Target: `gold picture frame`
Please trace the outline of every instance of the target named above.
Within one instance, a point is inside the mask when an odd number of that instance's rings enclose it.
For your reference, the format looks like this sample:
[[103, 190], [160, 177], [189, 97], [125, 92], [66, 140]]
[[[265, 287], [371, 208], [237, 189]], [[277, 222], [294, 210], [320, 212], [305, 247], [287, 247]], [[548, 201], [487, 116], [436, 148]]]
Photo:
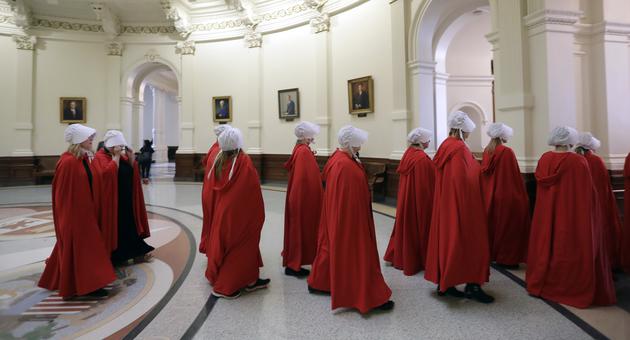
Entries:
[[60, 97], [60, 111], [59, 109], [60, 117], [60, 123], [65, 123], [69, 124], [78, 123], [85, 123], [87, 119], [87, 99], [84, 97]]
[[373, 80], [371, 76], [364, 77], [348, 80], [348, 96], [349, 114], [356, 114], [360, 116], [364, 116], [368, 113], [374, 112], [374, 91]]
[[212, 97], [213, 117], [213, 121], [221, 123], [232, 122], [232, 101], [231, 96], [218, 96]]
[[291, 88], [293, 89], [278, 90], [278, 108], [279, 118], [287, 121], [291, 121], [295, 119], [299, 119], [300, 115], [300, 107], [299, 88]]

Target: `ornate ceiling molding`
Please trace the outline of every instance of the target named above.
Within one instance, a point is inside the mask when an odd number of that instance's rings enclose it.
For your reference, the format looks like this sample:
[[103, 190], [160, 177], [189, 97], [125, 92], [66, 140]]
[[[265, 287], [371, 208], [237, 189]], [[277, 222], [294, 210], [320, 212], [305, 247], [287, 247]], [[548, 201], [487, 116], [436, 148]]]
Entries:
[[35, 36], [29, 35], [14, 35], [12, 38], [13, 40], [16, 44], [17, 49], [26, 50], [34, 50], [35, 48], [36, 43], [37, 39]]
[[121, 26], [119, 18], [102, 2], [92, 2], [91, 6], [97, 17], [97, 19], [101, 21], [101, 25], [103, 30], [104, 31], [113, 38], [121, 33]]

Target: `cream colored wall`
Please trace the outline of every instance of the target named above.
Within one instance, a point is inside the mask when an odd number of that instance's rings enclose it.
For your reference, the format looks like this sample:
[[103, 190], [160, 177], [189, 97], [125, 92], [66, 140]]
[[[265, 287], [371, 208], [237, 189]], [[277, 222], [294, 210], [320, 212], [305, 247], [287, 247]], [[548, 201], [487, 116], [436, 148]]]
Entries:
[[16, 78], [17, 74], [16, 67], [17, 62], [15, 44], [9, 36], [0, 36], [0, 63], [0, 98], [0, 115], [2, 122], [0, 125], [0, 156], [10, 156], [13, 149], [13, 126], [15, 122], [16, 100]]

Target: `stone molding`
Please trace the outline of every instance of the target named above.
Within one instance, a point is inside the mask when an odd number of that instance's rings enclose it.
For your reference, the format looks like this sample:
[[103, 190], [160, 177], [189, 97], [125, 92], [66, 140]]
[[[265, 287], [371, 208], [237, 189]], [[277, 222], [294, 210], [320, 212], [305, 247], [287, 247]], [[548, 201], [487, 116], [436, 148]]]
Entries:
[[120, 42], [113, 41], [106, 44], [106, 51], [108, 56], [122, 56], [123, 46], [124, 45]]
[[36, 45], [37, 38], [35, 36], [29, 35], [14, 35], [12, 38], [13, 40], [16, 44], [17, 49], [26, 50], [34, 50]]

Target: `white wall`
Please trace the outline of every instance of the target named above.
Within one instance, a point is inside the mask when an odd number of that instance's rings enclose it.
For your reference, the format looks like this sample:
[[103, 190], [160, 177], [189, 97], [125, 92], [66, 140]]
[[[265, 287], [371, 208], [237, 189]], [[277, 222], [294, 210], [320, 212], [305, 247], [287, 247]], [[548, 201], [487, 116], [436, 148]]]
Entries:
[[153, 95], [153, 91], [151, 86], [145, 86], [143, 99], [144, 99], [144, 105], [142, 125], [142, 139], [144, 140], [148, 139], [153, 141], [153, 129], [154, 125], [153, 118], [153, 106], [154, 102]]
[[167, 146], [179, 146], [179, 119], [178, 104], [175, 96], [171, 93], [167, 93], [165, 101], [166, 112], [165, 121], [165, 141]]
[[17, 74], [16, 67], [17, 61], [15, 44], [9, 36], [0, 36], [0, 71], [0, 106], [0, 115], [2, 122], [0, 125], [0, 156], [10, 156], [13, 149], [13, 144], [12, 137], [16, 114], [16, 94]]

